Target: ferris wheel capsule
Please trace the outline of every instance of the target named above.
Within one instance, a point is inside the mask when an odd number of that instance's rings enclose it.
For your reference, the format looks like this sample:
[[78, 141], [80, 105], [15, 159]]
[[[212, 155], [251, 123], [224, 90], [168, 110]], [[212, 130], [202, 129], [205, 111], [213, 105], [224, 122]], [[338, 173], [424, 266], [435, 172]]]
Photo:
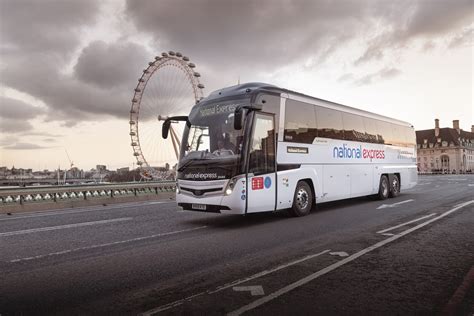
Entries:
[[162, 59], [160, 56], [155, 56], [155, 60], [158, 61]]
[[168, 58], [168, 55], [165, 51], [164, 53], [163, 51], [162, 56], [166, 58], [167, 56]]
[[193, 63], [189, 63], [188, 65], [190, 68], [194, 68], [197, 66]]
[[169, 51], [168, 53], [170, 56], [174, 56], [177, 54], [173, 51]]
[[183, 56], [180, 52], [176, 52], [176, 56], [178, 57], [182, 57]]
[[185, 61], [189, 62], [190, 59], [188, 58], [190, 57], [184, 56], [181, 58]]

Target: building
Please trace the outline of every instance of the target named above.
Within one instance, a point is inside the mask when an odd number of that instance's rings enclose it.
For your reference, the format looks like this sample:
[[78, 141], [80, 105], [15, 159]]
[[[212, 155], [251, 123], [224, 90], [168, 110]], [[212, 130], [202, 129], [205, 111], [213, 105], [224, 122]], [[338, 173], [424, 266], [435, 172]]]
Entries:
[[417, 147], [417, 159], [418, 171], [421, 173], [474, 173], [474, 125], [472, 125], [470, 132], [460, 129], [459, 120], [453, 120], [453, 128], [439, 128], [439, 119], [435, 119], [435, 128], [426, 130], [416, 131]]

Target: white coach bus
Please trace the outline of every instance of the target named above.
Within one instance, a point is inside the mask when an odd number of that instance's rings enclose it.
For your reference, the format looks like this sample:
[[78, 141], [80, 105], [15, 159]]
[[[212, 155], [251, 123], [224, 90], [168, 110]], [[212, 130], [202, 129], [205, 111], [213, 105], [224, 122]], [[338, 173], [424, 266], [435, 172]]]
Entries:
[[177, 178], [177, 203], [182, 209], [229, 214], [242, 214], [289, 209], [294, 216], [307, 215], [316, 203], [376, 194], [381, 199], [397, 196], [402, 191], [417, 184], [416, 150], [415, 131], [409, 123], [261, 83], [247, 83], [215, 91], [195, 105], [188, 116], [169, 117], [163, 124], [163, 137], [167, 138], [170, 124], [174, 121], [186, 121], [181, 147]]

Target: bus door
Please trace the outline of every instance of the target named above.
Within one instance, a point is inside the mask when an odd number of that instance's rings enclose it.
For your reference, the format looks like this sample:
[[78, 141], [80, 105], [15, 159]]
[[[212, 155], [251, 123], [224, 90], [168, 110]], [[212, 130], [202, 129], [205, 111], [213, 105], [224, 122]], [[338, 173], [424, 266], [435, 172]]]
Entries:
[[255, 112], [255, 116], [253, 121], [252, 132], [249, 145], [249, 154], [247, 180], [247, 212], [250, 213], [265, 211], [271, 211], [275, 210], [276, 200], [276, 170], [275, 166], [276, 152], [275, 126], [274, 119], [274, 115], [260, 112]]

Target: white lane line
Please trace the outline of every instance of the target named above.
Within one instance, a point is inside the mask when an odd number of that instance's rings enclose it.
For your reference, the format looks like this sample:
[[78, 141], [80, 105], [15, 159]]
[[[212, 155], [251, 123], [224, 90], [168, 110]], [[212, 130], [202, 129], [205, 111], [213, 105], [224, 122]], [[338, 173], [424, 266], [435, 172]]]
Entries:
[[383, 204], [378, 207], [377, 208], [377, 209], [392, 208], [397, 206], [403, 204], [414, 201], [413, 199], [408, 199], [410, 200], [407, 200], [391, 204]]
[[335, 256], [346, 257], [350, 255], [346, 252], [331, 252], [328, 254]]
[[394, 229], [410, 224], [436, 215], [436, 213], [432, 213], [432, 214], [427, 215], [413, 220], [408, 222], [403, 223], [395, 226], [390, 227], [386, 229], [378, 231], [375, 233], [382, 234], [383, 234]]
[[152, 202], [136, 204], [119, 205], [107, 207], [100, 206], [102, 207], [88, 208], [81, 208], [73, 210], [56, 210], [44, 212], [31, 212], [18, 214], [17, 216], [11, 216], [0, 218], [0, 221], [5, 221], [19, 219], [32, 218], [49, 216], [60, 215], [67, 215], [71, 214], [91, 212], [100, 211], [106, 211], [115, 209], [136, 208], [139, 206], [147, 205], [160, 204], [173, 204], [177, 202], [162, 201], [164, 202]]
[[154, 308], [143, 313], [140, 315], [146, 316], [153, 315], [158, 313], [178, 306], [191, 299], [204, 294], [213, 294], [235, 286], [248, 281], [261, 277], [296, 264], [300, 263], [305, 261], [322, 255], [330, 251], [329, 249], [318, 253], [306, 256], [302, 258], [276, 267], [272, 269], [262, 271], [251, 276], [241, 279], [232, 282], [218, 287], [214, 290], [207, 290], [179, 300]]
[[208, 226], [202, 226], [194, 228], [157, 234], [125, 240], [113, 242], [94, 245], [71, 249], [41, 255], [23, 258], [15, 259], [9, 261], [10, 263], [14, 263], [18, 262], [44, 258], [63, 254], [75, 252], [85, 250], [100, 248], [110, 246], [138, 241], [155, 238], [178, 234], [181, 233], [193, 231], [205, 228]]
[[78, 227], [89, 226], [119, 222], [128, 221], [134, 219], [130, 217], [126, 217], [124, 218], [120, 218], [105, 220], [94, 221], [86, 222], [71, 224], [55, 226], [46, 227], [30, 229], [0, 233], [0, 237], [19, 235], [40, 232], [58, 230]]
[[233, 290], [236, 291], [251, 292], [249, 293], [253, 296], [261, 296], [265, 294], [262, 286], [261, 285], [258, 285], [254, 286], [239, 286], [233, 287]]
[[425, 226], [438, 220], [464, 207], [474, 203], [474, 200], [470, 200], [438, 216], [400, 233], [377, 243], [354, 254], [308, 276], [286, 286], [275, 292], [256, 300], [253, 302], [227, 314], [231, 316], [239, 315], [258, 307], [282, 295], [287, 293], [320, 277], [370, 252], [394, 241]]

